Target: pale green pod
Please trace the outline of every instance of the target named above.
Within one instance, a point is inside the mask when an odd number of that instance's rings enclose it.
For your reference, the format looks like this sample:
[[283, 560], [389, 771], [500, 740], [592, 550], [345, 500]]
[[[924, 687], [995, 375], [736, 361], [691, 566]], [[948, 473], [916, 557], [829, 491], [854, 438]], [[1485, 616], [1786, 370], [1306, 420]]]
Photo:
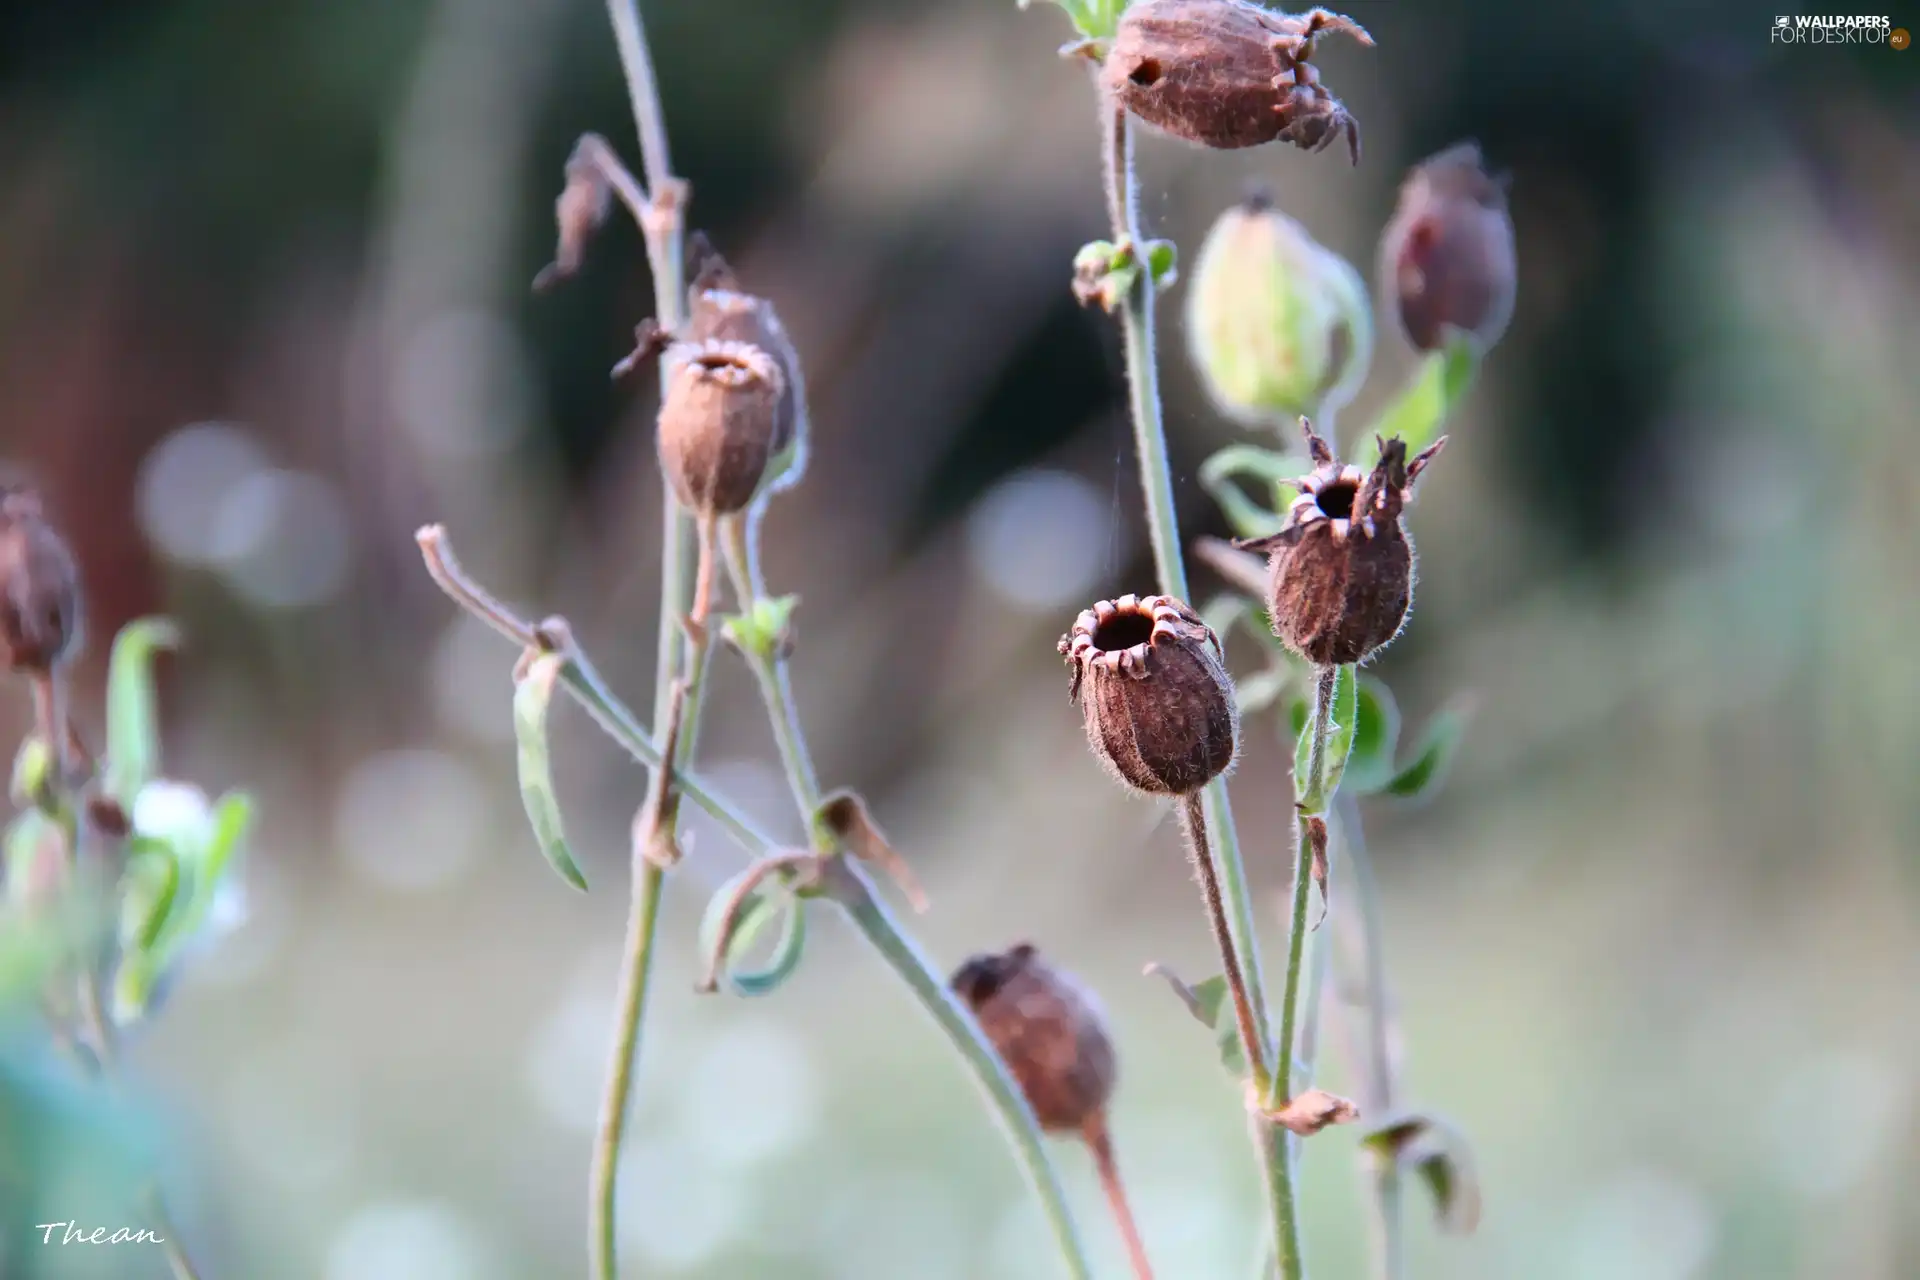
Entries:
[[1191, 274], [1185, 318], [1189, 351], [1205, 387], [1220, 411], [1239, 421], [1290, 427], [1302, 415], [1319, 420], [1350, 401], [1364, 381], [1374, 347], [1371, 313], [1363, 279], [1347, 261], [1315, 241], [1299, 223], [1275, 209], [1263, 198], [1253, 198], [1224, 212], [1207, 235]]

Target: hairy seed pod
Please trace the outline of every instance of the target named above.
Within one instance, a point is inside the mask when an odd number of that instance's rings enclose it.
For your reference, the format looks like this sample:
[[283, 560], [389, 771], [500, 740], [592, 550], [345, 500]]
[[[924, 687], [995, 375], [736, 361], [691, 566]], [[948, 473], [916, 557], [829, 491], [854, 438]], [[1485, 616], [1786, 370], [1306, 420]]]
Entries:
[[1316, 242], [1298, 222], [1273, 208], [1267, 196], [1257, 195], [1221, 214], [1200, 248], [1187, 295], [1186, 333], [1191, 357], [1212, 400], [1226, 415], [1247, 423], [1287, 423], [1340, 408], [1350, 401], [1364, 380], [1372, 354], [1373, 330], [1366, 290], [1359, 274], [1346, 260]]
[[690, 237], [689, 254], [700, 261], [688, 294], [687, 340], [741, 342], [755, 346], [771, 357], [784, 379], [777, 407], [766, 484], [768, 488], [786, 488], [799, 479], [806, 465], [807, 427], [804, 380], [798, 353], [771, 302], [744, 291], [728, 263], [698, 235]]
[[1355, 163], [1359, 154], [1358, 125], [1342, 104], [1321, 85], [1310, 61], [1319, 34], [1344, 31], [1368, 46], [1374, 42], [1354, 20], [1318, 8], [1300, 16], [1276, 12], [1239, 0], [1138, 0], [1125, 10], [1103, 64], [1103, 82], [1115, 101], [1138, 118], [1171, 135], [1212, 148], [1237, 149], [1283, 140], [1309, 150], [1322, 150], [1344, 131]]
[[1397, 438], [1380, 443], [1380, 459], [1370, 474], [1337, 462], [1329, 445], [1302, 420], [1316, 471], [1294, 482], [1301, 492], [1287, 512], [1285, 526], [1274, 536], [1242, 542], [1241, 547], [1269, 552], [1269, 609], [1274, 632], [1291, 650], [1321, 666], [1361, 663], [1398, 635], [1410, 610], [1414, 573], [1413, 548], [1404, 528], [1403, 511], [1411, 484], [1446, 444], [1445, 436], [1409, 462], [1404, 442]]
[[1147, 794], [1182, 795], [1196, 791], [1231, 766], [1236, 750], [1238, 717], [1218, 638], [1187, 605], [1169, 596], [1127, 597], [1099, 602], [1081, 614], [1057, 646], [1072, 670], [1070, 698], [1081, 703], [1090, 747], [1124, 785]]
[[953, 990], [970, 1008], [1020, 1086], [1042, 1129], [1053, 1132], [1080, 1131], [1105, 1110], [1117, 1080], [1117, 1057], [1094, 996], [1071, 977], [1045, 963], [1031, 944], [1021, 943], [1003, 953], [975, 955], [961, 964], [949, 981]]
[[681, 502], [695, 513], [710, 517], [743, 510], [753, 498], [771, 457], [782, 378], [776, 362], [760, 348], [742, 342], [711, 341], [673, 344], [662, 364], [668, 373], [659, 416], [659, 451], [661, 462]]
[[1403, 184], [1395, 213], [1382, 237], [1380, 249], [1380, 287], [1409, 341], [1419, 350], [1436, 350], [1445, 344], [1449, 331], [1467, 335], [1482, 352], [1497, 342], [1509, 322], [1515, 298], [1517, 274], [1514, 234], [1509, 214], [1504, 179], [1487, 173], [1476, 144], [1464, 141], [1413, 167]]
[[0, 644], [4, 645], [7, 668], [14, 672], [45, 676], [55, 672], [79, 649], [82, 629], [82, 601], [77, 563], [65, 541], [44, 516], [38, 495], [25, 488], [0, 488]]

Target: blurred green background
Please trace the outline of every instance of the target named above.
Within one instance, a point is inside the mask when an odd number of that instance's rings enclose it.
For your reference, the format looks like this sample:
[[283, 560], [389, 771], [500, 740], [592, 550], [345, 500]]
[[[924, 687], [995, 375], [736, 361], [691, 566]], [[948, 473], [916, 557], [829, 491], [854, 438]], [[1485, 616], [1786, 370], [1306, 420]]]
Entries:
[[[1155, 138], [1141, 146], [1145, 216], [1186, 251], [1253, 180], [1366, 274], [1405, 166], [1463, 136], [1513, 175], [1520, 303], [1413, 515], [1423, 575], [1413, 626], [1379, 666], [1412, 718], [1465, 695], [1477, 714], [1448, 790], [1420, 810], [1368, 804], [1414, 1099], [1455, 1118], [1474, 1138], [1488, 1207], [1477, 1236], [1441, 1239], [1413, 1205], [1418, 1280], [1869, 1280], [1919, 1276], [1920, 676], [1911, 641], [1920, 618], [1920, 52], [1769, 45], [1770, 14], [1732, 3], [1353, 2], [1379, 49], [1329, 42], [1322, 74], [1363, 123], [1363, 163], [1272, 148], [1215, 156]], [[243, 925], [195, 967], [127, 1058], [179, 1215], [210, 1279], [515, 1280], [581, 1272], [588, 1140], [601, 1083], [639, 775], [571, 708], [555, 743], [590, 896], [570, 894], [536, 858], [512, 779], [507, 648], [450, 608], [421, 572], [412, 529], [444, 519], [472, 569], [530, 610], [563, 612], [636, 706], [650, 699], [658, 517], [649, 380], [608, 381], [652, 295], [637, 234], [611, 223], [575, 282], [535, 298], [564, 156], [585, 129], [634, 147], [603, 8], [589, 0], [45, 0], [0, 8], [0, 453], [37, 475], [84, 562], [93, 620], [79, 713], [96, 737], [105, 638], [128, 617], [168, 610], [190, 638], [165, 675], [170, 773], [258, 794]], [[826, 780], [861, 787], [934, 896], [921, 934], [944, 962], [1029, 937], [1102, 992], [1123, 1054], [1115, 1130], [1163, 1280], [1250, 1275], [1260, 1219], [1238, 1097], [1185, 1013], [1141, 965], [1209, 972], [1210, 945], [1171, 823], [1116, 791], [1083, 750], [1053, 640], [1089, 601], [1150, 585], [1114, 332], [1067, 294], [1071, 253], [1103, 232], [1094, 110], [1059, 11], [998, 0], [645, 0], [678, 165], [694, 185], [693, 219], [780, 308], [807, 364], [816, 437], [808, 482], [773, 507], [768, 576], [804, 598], [795, 680]], [[627, 1274], [810, 1280], [1035, 1280], [1055, 1274], [1037, 1215], [961, 1071], [889, 976], [837, 925], [818, 929], [800, 977], [766, 1002], [695, 997], [694, 921], [739, 855], [702, 825], [672, 884], [624, 1190]], [[777, 829], [798, 836], [745, 668], [720, 656], [701, 766]], [[1273, 956], [1290, 861], [1285, 748], [1265, 721], [1251, 726], [1235, 795]], [[1307, 1144], [1307, 1239], [1321, 1280], [1362, 1275], [1363, 1219], [1351, 1130]], [[1177, 287], [1163, 308], [1168, 409], [1187, 533], [1226, 531], [1190, 473], [1234, 434], [1209, 411], [1184, 363]], [[8, 1276], [160, 1276], [157, 1253], [13, 1246]], [[1083, 1152], [1059, 1156], [1108, 1275], [1123, 1266]], [[1385, 330], [1360, 422], [1412, 366]], [[1326, 1078], [1348, 1080], [1335, 993]]]

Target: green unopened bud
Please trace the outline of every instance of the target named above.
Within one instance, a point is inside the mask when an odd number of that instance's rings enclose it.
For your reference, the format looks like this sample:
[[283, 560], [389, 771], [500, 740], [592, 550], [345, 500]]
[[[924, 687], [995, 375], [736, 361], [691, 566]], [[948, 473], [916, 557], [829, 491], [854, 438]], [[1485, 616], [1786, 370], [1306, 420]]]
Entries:
[[1355, 268], [1314, 240], [1300, 224], [1272, 207], [1266, 198], [1258, 195], [1222, 214], [1204, 241], [1192, 272], [1187, 312], [1187, 334], [1191, 356], [1212, 399], [1223, 412], [1239, 421], [1291, 425], [1300, 417], [1321, 418], [1347, 403], [1363, 383], [1372, 352], [1373, 332], [1365, 286]]

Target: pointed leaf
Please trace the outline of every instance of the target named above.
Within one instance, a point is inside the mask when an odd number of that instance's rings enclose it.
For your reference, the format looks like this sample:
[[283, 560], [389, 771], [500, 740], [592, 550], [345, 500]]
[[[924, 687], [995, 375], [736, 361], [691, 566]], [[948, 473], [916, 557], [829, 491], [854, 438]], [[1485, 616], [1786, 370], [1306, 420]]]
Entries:
[[1213, 1032], [1219, 1057], [1225, 1067], [1237, 1079], [1245, 1077], [1248, 1069], [1225, 976], [1216, 975], [1190, 986], [1164, 965], [1154, 963], [1146, 966], [1145, 974], [1161, 977], [1182, 1001], [1194, 1017]]
[[1379, 1156], [1415, 1172], [1433, 1195], [1440, 1227], [1463, 1235], [1476, 1229], [1482, 1209], [1481, 1192], [1470, 1143], [1458, 1128], [1435, 1115], [1419, 1112], [1399, 1112], [1371, 1125], [1361, 1138], [1362, 1144]]
[[1325, 755], [1323, 783], [1317, 791], [1311, 789], [1309, 776], [1312, 734], [1311, 714], [1297, 736], [1294, 773], [1296, 797], [1303, 810], [1309, 814], [1322, 812], [1339, 786], [1354, 741], [1357, 704], [1357, 683], [1354, 668], [1349, 664], [1338, 668], [1332, 699], [1330, 732]]
[[1147, 242], [1145, 257], [1155, 285], [1159, 287], [1168, 287], [1177, 281], [1177, 250], [1174, 242], [1167, 240], [1152, 240]]
[[1409, 455], [1417, 453], [1438, 439], [1449, 413], [1469, 389], [1477, 370], [1478, 358], [1469, 339], [1456, 334], [1445, 349], [1426, 356], [1408, 386], [1375, 423], [1374, 434], [1383, 439], [1397, 436], [1405, 441]]
[[1422, 732], [1413, 755], [1384, 786], [1385, 793], [1404, 799], [1425, 799], [1436, 793], [1443, 782], [1466, 726], [1466, 713], [1458, 708], [1446, 708], [1435, 714]]
[[722, 624], [722, 636], [730, 644], [750, 659], [763, 663], [770, 662], [784, 653], [790, 641], [793, 615], [799, 603], [797, 594], [778, 597], [756, 599], [743, 614], [727, 617]]
[[121, 936], [123, 949], [129, 952], [153, 950], [160, 942], [177, 905], [184, 906], [186, 901], [179, 893], [183, 879], [181, 863], [173, 847], [165, 840], [135, 835], [127, 843], [128, 864], [121, 883]]
[[153, 658], [161, 651], [177, 648], [180, 639], [177, 627], [167, 618], [150, 617], [128, 623], [116, 636], [109, 659], [105, 793], [130, 812], [139, 790], [158, 773], [161, 748]]
[[520, 789], [526, 813], [543, 855], [562, 879], [583, 892], [588, 886], [570, 851], [552, 779], [547, 729], [547, 715], [555, 683], [567, 660], [559, 653], [544, 653], [529, 664], [515, 691], [513, 709]]
[[1361, 676], [1358, 682], [1354, 738], [1342, 784], [1356, 794], [1367, 795], [1379, 792], [1395, 774], [1394, 756], [1400, 730], [1400, 715], [1391, 691], [1383, 681], [1371, 676]]

